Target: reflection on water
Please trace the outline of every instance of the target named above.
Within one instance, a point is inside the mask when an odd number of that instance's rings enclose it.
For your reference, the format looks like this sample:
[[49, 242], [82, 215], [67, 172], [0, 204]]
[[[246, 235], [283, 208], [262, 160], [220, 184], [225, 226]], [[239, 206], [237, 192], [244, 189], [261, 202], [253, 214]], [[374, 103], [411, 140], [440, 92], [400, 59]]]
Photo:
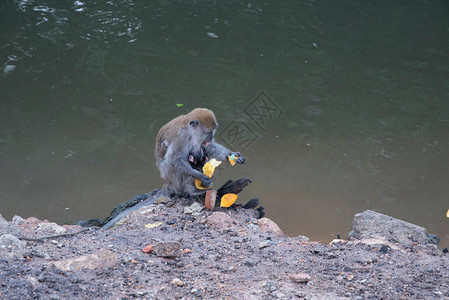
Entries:
[[173, 117], [198, 106], [206, 106], [216, 111], [222, 131], [238, 117], [260, 91], [265, 91], [283, 111], [282, 116], [253, 129], [257, 138], [244, 151], [247, 162], [244, 166], [223, 170], [216, 180], [217, 186], [227, 179], [248, 176], [254, 181], [239, 198], [243, 200], [258, 196], [272, 218], [290, 235], [302, 234], [327, 242], [338, 234], [345, 238], [354, 214], [365, 209], [373, 209], [421, 225], [442, 238], [442, 246], [449, 246], [447, 210], [449, 167], [446, 161], [449, 150], [449, 75], [448, 4], [444, 1], [415, 0], [407, 2], [346, 1], [337, 3], [321, 1], [215, 3], [211, 1], [150, 2], [120, 1], [104, 2], [7, 0], [0, 4], [0, 205], [0, 212], [9, 219], [15, 214], [64, 221], [106, 216], [112, 208], [135, 194], [146, 192], [162, 184], [152, 157], [154, 140], [160, 126]]

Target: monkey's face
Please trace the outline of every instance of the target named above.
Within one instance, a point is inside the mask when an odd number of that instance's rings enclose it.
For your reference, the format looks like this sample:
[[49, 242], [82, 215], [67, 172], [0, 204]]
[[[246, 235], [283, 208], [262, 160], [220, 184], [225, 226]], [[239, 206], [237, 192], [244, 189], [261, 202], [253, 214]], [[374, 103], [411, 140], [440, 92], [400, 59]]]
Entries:
[[204, 133], [205, 139], [204, 137], [204, 142], [203, 142], [207, 147], [207, 144], [211, 142], [213, 140], [214, 132], [216, 130], [211, 130], [213, 131], [207, 131]]
[[197, 120], [193, 120], [188, 124], [190, 125], [191, 137], [191, 148], [201, 148], [201, 146], [205, 146], [213, 140], [214, 132], [215, 132], [215, 128], [209, 128], [205, 126]]

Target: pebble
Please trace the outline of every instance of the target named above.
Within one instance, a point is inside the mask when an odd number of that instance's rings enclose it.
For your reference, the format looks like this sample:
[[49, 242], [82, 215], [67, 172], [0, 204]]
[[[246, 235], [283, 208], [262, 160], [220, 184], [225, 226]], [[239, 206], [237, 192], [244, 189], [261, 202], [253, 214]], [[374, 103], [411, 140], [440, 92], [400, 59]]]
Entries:
[[269, 246], [269, 242], [267, 241], [262, 241], [264, 242], [260, 242], [258, 245], [258, 248], [261, 249], [265, 248]]
[[171, 257], [175, 257], [179, 256], [180, 252], [180, 244], [177, 242], [160, 242], [152, 246], [155, 254], [160, 257], [166, 257], [170, 258]]
[[155, 201], [156, 204], [167, 204], [170, 200], [170, 199], [164, 196], [163, 196], [156, 198]]
[[306, 273], [299, 273], [295, 274], [291, 274], [289, 277], [293, 282], [300, 283], [306, 283], [310, 281], [311, 279], [310, 275]]
[[197, 213], [201, 212], [204, 208], [204, 206], [197, 202], [194, 202], [193, 204], [187, 207], [184, 207], [184, 214], [190, 214]]
[[153, 252], [153, 246], [154, 245], [150, 244], [146, 246], [141, 250], [145, 253], [149, 253]]
[[172, 281], [172, 284], [176, 285], [181, 287], [184, 286], [185, 283], [183, 281], [178, 278], [174, 278]]

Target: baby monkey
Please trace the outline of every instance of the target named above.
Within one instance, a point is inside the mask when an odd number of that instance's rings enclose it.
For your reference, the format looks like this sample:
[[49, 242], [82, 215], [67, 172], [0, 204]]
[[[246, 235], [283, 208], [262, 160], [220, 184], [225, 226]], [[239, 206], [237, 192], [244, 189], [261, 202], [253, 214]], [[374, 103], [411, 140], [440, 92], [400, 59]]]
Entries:
[[202, 182], [203, 186], [210, 186], [213, 180], [202, 173], [202, 167], [211, 157], [221, 161], [227, 160], [229, 156], [234, 155], [236, 163], [243, 164], [245, 161], [239, 152], [232, 152], [225, 147], [215, 142], [214, 137], [215, 131], [218, 125], [215, 115], [211, 110], [203, 108], [197, 108], [185, 115], [180, 115], [166, 124], [159, 130], [156, 141], [155, 151], [156, 163], [160, 171], [161, 176], [164, 181], [164, 191], [180, 194], [185, 194], [196, 195], [204, 192], [195, 187], [194, 180], [196, 177]]

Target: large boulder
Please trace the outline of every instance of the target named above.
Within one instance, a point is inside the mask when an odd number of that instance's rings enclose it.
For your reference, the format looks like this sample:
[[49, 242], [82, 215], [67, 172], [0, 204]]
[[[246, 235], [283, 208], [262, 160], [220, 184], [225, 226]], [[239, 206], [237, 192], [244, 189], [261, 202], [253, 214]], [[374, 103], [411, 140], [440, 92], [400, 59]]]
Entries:
[[438, 236], [427, 233], [426, 229], [422, 227], [370, 210], [365, 211], [355, 215], [352, 225], [352, 230], [349, 234], [349, 240], [361, 240], [378, 239], [393, 243], [397, 243], [402, 245], [409, 246], [414, 243], [423, 244], [421, 245], [430, 244], [438, 245], [439, 241]]

